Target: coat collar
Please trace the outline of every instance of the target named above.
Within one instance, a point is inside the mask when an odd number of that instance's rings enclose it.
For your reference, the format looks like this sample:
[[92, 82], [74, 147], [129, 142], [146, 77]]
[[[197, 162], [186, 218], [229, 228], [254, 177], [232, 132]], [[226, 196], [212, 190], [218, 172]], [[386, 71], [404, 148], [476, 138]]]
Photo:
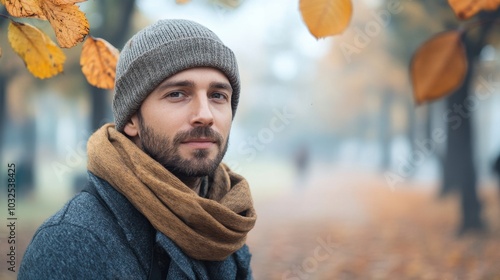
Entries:
[[147, 274], [150, 268], [150, 262], [151, 254], [144, 254], [144, 252], [152, 252], [155, 240], [155, 230], [146, 218], [128, 201], [126, 197], [113, 188], [109, 183], [89, 172], [89, 182], [94, 185], [97, 192], [108, 206], [118, 224], [123, 231], [125, 237], [134, 253]]
[[151, 267], [152, 254], [144, 254], [144, 252], [149, 252], [153, 253], [153, 249], [156, 243], [164, 250], [179, 269], [183, 271], [183, 275], [189, 279], [211, 279], [207, 276], [212, 274], [222, 276], [227, 273], [227, 269], [236, 273], [235, 277], [224, 275], [230, 278], [245, 279], [251, 279], [250, 259], [251, 255], [248, 249], [247, 245], [245, 245], [224, 261], [211, 263], [219, 263], [219, 265], [215, 265], [210, 270], [216, 270], [208, 272], [204, 262], [192, 259], [185, 255], [179, 247], [171, 240], [161, 233], [156, 231], [146, 218], [129, 202], [127, 198], [112, 187], [109, 183], [89, 172], [89, 182], [94, 185], [96, 190], [109, 208], [121, 229], [131, 249], [134, 253], [144, 271], [145, 275], [149, 275]]

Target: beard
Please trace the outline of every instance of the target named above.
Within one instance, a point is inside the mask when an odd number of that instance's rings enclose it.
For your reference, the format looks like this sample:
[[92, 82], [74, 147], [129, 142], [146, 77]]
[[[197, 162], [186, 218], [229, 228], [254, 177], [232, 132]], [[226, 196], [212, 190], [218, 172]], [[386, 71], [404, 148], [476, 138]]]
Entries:
[[[141, 113], [138, 111], [139, 128], [141, 149], [152, 158], [161, 164], [165, 168], [178, 177], [198, 177], [209, 176], [213, 174], [219, 165], [227, 150], [228, 146], [228, 139], [224, 143], [224, 138], [218, 133], [208, 126], [199, 126], [187, 131], [182, 131], [176, 134], [173, 139], [161, 135], [154, 132], [152, 128], [146, 125], [143, 120]], [[180, 154], [179, 148], [182, 142], [190, 138], [200, 138], [205, 137], [215, 140], [218, 150], [217, 155], [211, 160], [209, 151], [205, 149], [195, 149], [192, 153], [190, 158], [183, 158]]]

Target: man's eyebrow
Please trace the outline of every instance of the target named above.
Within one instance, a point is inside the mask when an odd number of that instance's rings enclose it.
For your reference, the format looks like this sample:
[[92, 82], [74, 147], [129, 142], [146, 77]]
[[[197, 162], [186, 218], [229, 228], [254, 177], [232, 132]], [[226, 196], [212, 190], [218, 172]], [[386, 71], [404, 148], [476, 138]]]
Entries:
[[223, 82], [214, 82], [210, 83], [210, 88], [214, 88], [227, 90], [231, 92], [232, 92], [232, 88], [230, 84]]
[[194, 82], [189, 80], [175, 81], [169, 81], [162, 84], [158, 86], [157, 90], [161, 91], [162, 90], [172, 87], [194, 87]]

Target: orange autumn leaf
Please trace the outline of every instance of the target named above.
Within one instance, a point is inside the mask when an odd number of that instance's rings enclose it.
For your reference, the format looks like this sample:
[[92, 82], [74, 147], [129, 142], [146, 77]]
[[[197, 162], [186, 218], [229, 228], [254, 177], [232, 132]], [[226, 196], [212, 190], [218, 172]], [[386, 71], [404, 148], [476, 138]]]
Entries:
[[300, 11], [304, 21], [312, 35], [318, 39], [329, 36], [338, 34], [344, 31], [347, 27], [352, 16], [353, 7], [351, 0], [300, 0]]
[[106, 41], [100, 38], [94, 38], [90, 35], [85, 41], [83, 45], [80, 60], [80, 64], [82, 68], [82, 71], [89, 83], [97, 87], [107, 89], [111, 89], [114, 87], [114, 83], [116, 71], [116, 65], [119, 54], [118, 50]]
[[52, 1], [54, 4], [59, 5], [73, 4], [88, 1], [86, 0], [49, 0]]
[[191, 1], [189, 0], [176, 0], [176, 3], [179, 4], [185, 4]]
[[46, 19], [39, 5], [39, 0], [3, 0], [6, 9], [9, 14], [15, 17], [33, 17], [41, 19]]
[[483, 9], [486, 10], [492, 11], [497, 9], [500, 5], [500, 0], [484, 0], [483, 3]]
[[62, 51], [47, 35], [32, 25], [14, 22], [10, 22], [8, 29], [8, 39], [12, 48], [24, 61], [28, 70], [36, 77], [42, 79], [51, 77], [63, 71], [63, 64], [66, 58]]
[[500, 5], [500, 0], [448, 0], [449, 4], [459, 19], [465, 20], [475, 15], [482, 10], [496, 10]]
[[55, 32], [57, 40], [60, 46], [64, 48], [70, 48], [83, 41], [85, 37], [89, 32], [89, 24], [85, 15], [79, 8], [79, 7], [73, 4], [68, 4], [58, 5], [50, 0], [41, 1], [41, 8], [44, 14], [50, 23]]
[[420, 104], [424, 102], [434, 100], [449, 94], [461, 85], [467, 71], [467, 61], [465, 47], [461, 40], [461, 33], [458, 31], [448, 31], [439, 34], [430, 39], [419, 48], [413, 56], [410, 68], [413, 87], [416, 103]]

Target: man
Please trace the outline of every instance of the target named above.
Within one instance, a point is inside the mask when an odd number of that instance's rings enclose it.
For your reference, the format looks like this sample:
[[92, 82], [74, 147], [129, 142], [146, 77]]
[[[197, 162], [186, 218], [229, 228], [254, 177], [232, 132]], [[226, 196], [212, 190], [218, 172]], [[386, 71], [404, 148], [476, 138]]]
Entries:
[[187, 20], [162, 20], [135, 34], [122, 50], [117, 66], [113, 104], [115, 124], [104, 125], [91, 136], [88, 142], [89, 185], [85, 191], [77, 195], [38, 229], [25, 254], [19, 272], [19, 279], [251, 279], [250, 254], [245, 242], [247, 233], [253, 228], [256, 218], [248, 185], [244, 178], [230, 171], [221, 161], [227, 149], [230, 128], [238, 103], [240, 88], [238, 69], [234, 55], [213, 32], [198, 24]]

